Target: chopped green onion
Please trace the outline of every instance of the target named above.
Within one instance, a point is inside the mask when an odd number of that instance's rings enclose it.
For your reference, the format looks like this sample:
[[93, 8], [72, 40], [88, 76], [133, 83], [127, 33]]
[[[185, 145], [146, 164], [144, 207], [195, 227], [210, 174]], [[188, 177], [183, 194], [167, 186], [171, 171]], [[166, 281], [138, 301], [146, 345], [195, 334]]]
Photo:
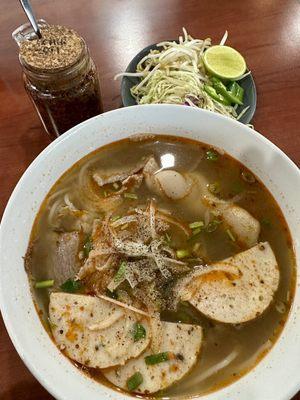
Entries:
[[209, 161], [217, 161], [218, 159], [218, 155], [215, 151], [211, 150], [208, 150], [206, 153], [206, 159]]
[[192, 324], [193, 322], [192, 318], [184, 311], [179, 311], [178, 310], [177, 315], [178, 322], [183, 323]]
[[124, 230], [128, 228], [129, 224], [127, 223], [121, 226], [121, 230]]
[[176, 251], [176, 255], [178, 259], [181, 259], [189, 256], [190, 254], [189, 250], [185, 249], [180, 249]]
[[84, 255], [86, 258], [90, 255], [89, 254], [93, 247], [93, 243], [92, 240], [90, 236], [89, 235], [86, 239], [85, 244], [84, 242], [83, 249]]
[[134, 193], [130, 193], [126, 192], [125, 194], [124, 192], [124, 197], [130, 199], [138, 199], [138, 196]]
[[117, 290], [111, 291], [107, 288], [106, 291], [106, 295], [111, 298], [116, 300], [118, 299], [118, 295]]
[[231, 240], [234, 242], [236, 241], [236, 240], [233, 234], [230, 229], [226, 229], [226, 232]]
[[64, 292], [73, 293], [74, 293], [81, 289], [82, 285], [80, 281], [72, 280], [73, 279], [69, 279], [63, 283], [60, 287]]
[[113, 222], [114, 222], [121, 218], [122, 217], [118, 215], [111, 218], [112, 223]]
[[209, 223], [206, 227], [205, 229], [207, 233], [208, 232], [211, 233], [215, 231], [222, 222], [222, 221], [215, 219]]
[[234, 182], [231, 188], [231, 190], [234, 194], [238, 194], [242, 192], [244, 189], [244, 185], [239, 181], [235, 181], [237, 182]]
[[115, 284], [119, 284], [120, 283], [124, 280], [125, 274], [127, 263], [124, 261], [122, 261], [118, 270], [114, 277], [114, 280]]
[[143, 377], [141, 373], [139, 372], [137, 372], [131, 376], [126, 382], [128, 390], [131, 391], [132, 391], [138, 388], [138, 386], [140, 386], [143, 381]]
[[199, 242], [197, 243], [195, 243], [193, 247], [193, 252], [197, 252], [200, 248], [201, 246]]
[[192, 230], [192, 235], [194, 236], [201, 232], [202, 230], [202, 228], [200, 227]]
[[212, 194], [216, 194], [219, 193], [221, 189], [220, 184], [219, 182], [213, 182], [215, 183], [211, 183], [207, 185], [208, 189]]
[[168, 361], [170, 358], [169, 352], [163, 352], [161, 353], [155, 354], [148, 356], [145, 357], [145, 363], [148, 365], [154, 365], [163, 362]]
[[45, 281], [40, 281], [35, 283], [35, 288], [39, 289], [44, 288], [48, 288], [53, 287], [54, 284], [54, 280], [43, 280]]
[[190, 263], [199, 263], [199, 258], [190, 258], [186, 259], [187, 262]]
[[202, 227], [204, 226], [204, 222], [202, 221], [196, 221], [194, 222], [189, 224], [189, 227], [192, 229]]
[[145, 338], [146, 336], [146, 331], [143, 325], [138, 323], [135, 323], [134, 325], [133, 332], [134, 342], [136, 342], [140, 340]]
[[247, 171], [242, 171], [241, 175], [243, 180], [247, 182], [248, 183], [254, 183], [256, 180], [254, 176], [251, 172]]
[[195, 241], [201, 236], [204, 229], [204, 227], [202, 228], [197, 228], [192, 231], [192, 234], [187, 240], [188, 243], [193, 243]]
[[120, 189], [119, 188], [119, 184], [116, 182], [113, 183], [113, 188], [116, 190]]
[[264, 218], [261, 220], [261, 224], [269, 228], [272, 226], [271, 222], [268, 218]]
[[165, 236], [166, 242], [169, 243], [171, 242], [171, 237], [166, 231]]
[[103, 192], [104, 197], [107, 197], [108, 196], [108, 192], [106, 191]]

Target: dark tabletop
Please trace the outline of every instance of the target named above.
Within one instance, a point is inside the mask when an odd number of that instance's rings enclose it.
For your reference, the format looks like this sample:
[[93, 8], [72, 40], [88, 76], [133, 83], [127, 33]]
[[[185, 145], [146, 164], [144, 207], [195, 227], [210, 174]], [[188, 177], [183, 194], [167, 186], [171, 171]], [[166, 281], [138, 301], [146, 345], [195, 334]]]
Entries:
[[[300, 165], [300, 3], [295, 0], [184, 0], [31, 0], [38, 18], [44, 18], [50, 23], [66, 25], [75, 29], [85, 38], [99, 70], [104, 111], [120, 107], [120, 83], [113, 80], [113, 76], [124, 69], [135, 54], [149, 44], [178, 36], [183, 25], [195, 38], [211, 37], [214, 43], [218, 42], [227, 28], [229, 35], [228, 44], [237, 49], [244, 55], [254, 76], [258, 92], [258, 103], [254, 121], [254, 127], [284, 151], [296, 164]], [[17, 0], [2, 1], [0, 12], [0, 216], [15, 185], [27, 167], [49, 142], [36, 114], [24, 90], [17, 55], [17, 48], [11, 37], [11, 32], [26, 20]], [[40, 385], [22, 363], [13, 346], [0, 319], [0, 400], [44, 400], [53, 399]], [[293, 400], [300, 400], [300, 394]]]

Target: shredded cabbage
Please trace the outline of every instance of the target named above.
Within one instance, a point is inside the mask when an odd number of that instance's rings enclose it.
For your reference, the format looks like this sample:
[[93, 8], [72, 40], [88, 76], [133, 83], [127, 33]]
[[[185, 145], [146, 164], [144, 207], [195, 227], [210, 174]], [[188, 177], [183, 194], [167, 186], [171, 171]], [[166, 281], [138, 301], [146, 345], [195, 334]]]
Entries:
[[[189, 106], [202, 108], [208, 110], [219, 113], [238, 120], [249, 108], [245, 108], [240, 115], [237, 114], [236, 107], [223, 105], [210, 97], [203, 89], [204, 84], [209, 82], [209, 77], [206, 73], [202, 59], [205, 50], [211, 46], [211, 39], [209, 38], [203, 40], [195, 39], [188, 34], [185, 28], [183, 28], [183, 36], [179, 36], [179, 43], [166, 41], [162, 42], [157, 45], [160, 49], [151, 50], [137, 65], [136, 73], [125, 72], [116, 75], [115, 79], [125, 76], [136, 77], [140, 77], [141, 81], [136, 85], [131, 88], [131, 93], [138, 104], [156, 104], [160, 103], [175, 104], [184, 104]], [[228, 35], [227, 30], [219, 44], [224, 45]]]

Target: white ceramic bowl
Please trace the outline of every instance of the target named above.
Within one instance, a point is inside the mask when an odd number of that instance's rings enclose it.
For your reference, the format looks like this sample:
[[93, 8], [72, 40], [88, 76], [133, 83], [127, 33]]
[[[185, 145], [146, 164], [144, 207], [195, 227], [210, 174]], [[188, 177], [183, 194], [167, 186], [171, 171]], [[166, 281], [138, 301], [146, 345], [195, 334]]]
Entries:
[[[17, 185], [9, 201], [2, 220], [0, 242], [0, 298], [2, 315], [10, 336], [19, 355], [33, 374], [48, 391], [59, 400], [95, 400], [122, 399], [130, 397], [116, 392], [95, 382], [79, 372], [57, 349], [44, 329], [35, 310], [23, 264], [23, 260], [33, 222], [40, 205], [49, 190], [63, 172], [88, 153], [101, 146], [137, 133], [158, 133], [189, 137], [221, 148], [247, 166], [263, 181], [279, 203], [292, 233], [297, 259], [299, 282], [300, 254], [299, 240], [300, 236], [300, 172], [284, 153], [261, 135], [240, 123], [210, 112], [187, 107], [171, 105], [145, 105], [115, 110], [93, 118], [73, 128], [48, 146], [29, 167]], [[297, 286], [296, 295], [288, 321], [279, 340], [267, 356], [246, 376], [226, 388], [203, 397], [202, 400], [289, 400], [300, 388], [300, 290]]]

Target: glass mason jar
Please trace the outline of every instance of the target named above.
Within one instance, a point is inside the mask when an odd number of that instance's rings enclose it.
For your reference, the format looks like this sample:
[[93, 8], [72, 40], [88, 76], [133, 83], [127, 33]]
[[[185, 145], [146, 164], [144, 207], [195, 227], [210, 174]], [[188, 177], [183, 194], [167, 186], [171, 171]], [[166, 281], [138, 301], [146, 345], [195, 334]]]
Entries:
[[[46, 131], [52, 139], [54, 139], [75, 125], [102, 112], [100, 92], [97, 70], [85, 42], [75, 31], [59, 26], [51, 26], [40, 19], [39, 24], [42, 34], [42, 39], [37, 39], [26, 23], [12, 34], [20, 47], [19, 59], [23, 69], [23, 77], [25, 88], [34, 105]], [[71, 45], [75, 43], [76, 47], [72, 50]]]

